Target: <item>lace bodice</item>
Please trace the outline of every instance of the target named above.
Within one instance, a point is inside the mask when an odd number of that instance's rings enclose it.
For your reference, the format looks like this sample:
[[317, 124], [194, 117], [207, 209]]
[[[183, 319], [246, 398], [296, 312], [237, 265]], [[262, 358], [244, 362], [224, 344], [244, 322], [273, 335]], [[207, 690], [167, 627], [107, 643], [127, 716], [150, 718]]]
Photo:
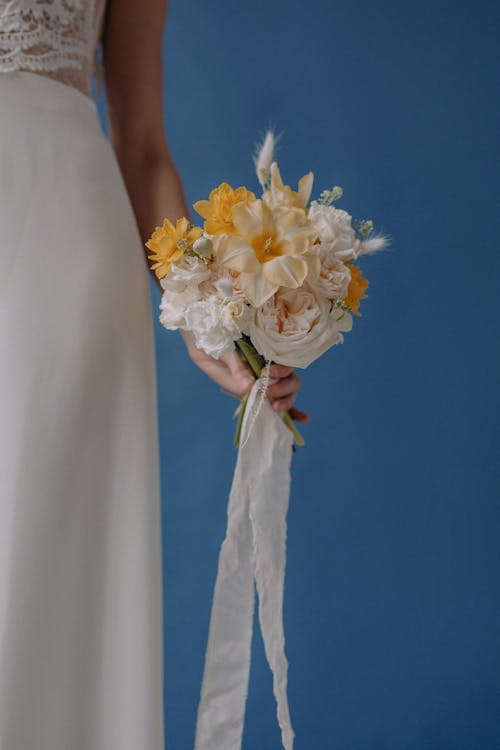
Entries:
[[46, 75], [76, 88], [90, 96], [92, 75], [95, 71], [99, 74], [100, 70], [96, 54], [101, 34], [106, 0], [0, 0], [0, 73], [22, 70]]

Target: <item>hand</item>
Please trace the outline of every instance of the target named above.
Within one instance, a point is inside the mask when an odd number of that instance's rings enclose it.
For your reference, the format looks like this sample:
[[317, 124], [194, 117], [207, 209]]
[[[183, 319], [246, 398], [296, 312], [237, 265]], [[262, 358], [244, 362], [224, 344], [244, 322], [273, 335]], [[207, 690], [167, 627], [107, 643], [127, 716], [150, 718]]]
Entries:
[[[191, 360], [227, 393], [239, 399], [252, 388], [255, 377], [248, 363], [241, 358], [236, 350], [223, 355], [218, 359], [213, 358], [195, 346], [193, 333], [186, 331], [180, 331], [186, 343]], [[277, 412], [289, 410], [291, 418], [300, 423], [305, 423], [311, 421], [309, 415], [293, 406], [296, 396], [301, 384], [300, 379], [292, 368], [284, 365], [273, 364], [270, 369], [270, 377], [280, 379], [268, 387], [267, 396], [273, 409]]]
[[306, 413], [293, 406], [298, 391], [301, 385], [300, 379], [292, 367], [278, 364], [272, 364], [269, 371], [271, 378], [279, 378], [278, 382], [271, 384], [268, 389], [267, 395], [272, 404], [274, 410], [278, 412], [283, 411], [289, 411], [292, 418], [296, 421], [302, 423], [310, 422], [310, 416]]

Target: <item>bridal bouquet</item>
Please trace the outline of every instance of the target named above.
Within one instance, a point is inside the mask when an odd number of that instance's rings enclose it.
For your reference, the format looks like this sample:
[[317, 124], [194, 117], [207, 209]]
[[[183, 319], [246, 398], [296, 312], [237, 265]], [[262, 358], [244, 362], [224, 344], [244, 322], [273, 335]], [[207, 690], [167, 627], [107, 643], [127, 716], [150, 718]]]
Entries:
[[[259, 378], [267, 361], [304, 369], [332, 346], [343, 341], [343, 334], [352, 329], [352, 314], [357, 315], [368, 284], [356, 262], [361, 256], [382, 249], [386, 238], [374, 235], [372, 221], [353, 222], [349, 213], [334, 205], [343, 195], [340, 187], [322, 191], [318, 199], [310, 201], [314, 174], [310, 172], [299, 179], [297, 192], [283, 183], [277, 162], [273, 161], [274, 139], [272, 131], [268, 131], [254, 158], [262, 193], [259, 198], [245, 186], [234, 188], [224, 182], [211, 191], [208, 200], [198, 200], [193, 206], [204, 220], [203, 227], [195, 226], [184, 216], [174, 226], [167, 218], [146, 243], [154, 269], [163, 289], [160, 320], [167, 329], [186, 329], [194, 334], [196, 346], [216, 358], [236, 347]], [[240, 405], [235, 441], [238, 446], [248, 393]], [[299, 445], [304, 443], [287, 411], [282, 417]]]
[[374, 233], [372, 221], [353, 222], [351, 215], [334, 204], [343, 196], [340, 187], [324, 190], [317, 199], [310, 201], [313, 179], [312, 171], [300, 178], [296, 191], [284, 184], [274, 154], [275, 138], [269, 130], [253, 157], [262, 196], [258, 197], [244, 185], [234, 189], [224, 181], [208, 197], [193, 204], [204, 221], [201, 228], [183, 216], [174, 225], [167, 218], [146, 243], [154, 269], [163, 289], [160, 320], [167, 329], [184, 329], [193, 332], [196, 346], [215, 358], [236, 348], [248, 362], [257, 378], [252, 390], [241, 399], [235, 442], [240, 447], [229, 498], [227, 531], [220, 553], [196, 731], [195, 750], [234, 750], [241, 747], [249, 673], [254, 603], [254, 583], [259, 597], [259, 620], [267, 658], [273, 674], [273, 687], [284, 749], [292, 750], [294, 735], [290, 719], [287, 696], [287, 674], [282, 613], [285, 564], [286, 516], [289, 500], [291, 452], [303, 440], [288, 413], [277, 415], [265, 398], [271, 362], [304, 369], [333, 345], [340, 343], [357, 315], [368, 285], [357, 263], [363, 255], [383, 249], [387, 239]]

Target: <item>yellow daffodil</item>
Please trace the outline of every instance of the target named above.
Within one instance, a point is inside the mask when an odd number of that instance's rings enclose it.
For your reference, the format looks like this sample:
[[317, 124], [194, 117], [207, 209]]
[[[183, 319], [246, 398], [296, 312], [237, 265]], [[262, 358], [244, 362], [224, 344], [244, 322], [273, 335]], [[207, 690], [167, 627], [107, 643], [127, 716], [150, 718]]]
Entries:
[[162, 278], [168, 273], [171, 263], [177, 262], [184, 254], [187, 248], [197, 239], [201, 236], [203, 230], [199, 227], [194, 227], [187, 218], [183, 217], [178, 219], [175, 226], [166, 218], [161, 227], [157, 227], [149, 240], [145, 243], [147, 248], [153, 252], [150, 255], [150, 260], [155, 261], [151, 267], [158, 278]]
[[236, 234], [237, 230], [233, 223], [232, 216], [232, 210], [235, 205], [241, 202], [250, 202], [255, 200], [255, 194], [243, 186], [233, 189], [227, 182], [223, 182], [211, 192], [208, 200], [200, 200], [193, 204], [194, 209], [205, 219], [205, 231], [209, 234]]
[[368, 297], [365, 293], [369, 283], [367, 279], [362, 276], [362, 273], [358, 266], [351, 264], [346, 264], [351, 273], [351, 279], [348, 288], [346, 297], [344, 301], [346, 305], [350, 308], [351, 312], [358, 316], [362, 315], [359, 312], [360, 300]]
[[238, 273], [238, 283], [252, 305], [260, 306], [280, 287], [296, 288], [301, 286], [309, 271], [318, 259], [314, 256], [308, 258], [308, 253], [316, 236], [316, 231], [312, 226], [303, 210], [293, 207], [274, 215], [267, 203], [259, 198], [249, 203], [240, 203], [232, 209], [232, 219], [238, 234], [231, 236], [221, 236], [217, 249], [217, 258], [219, 262]]
[[293, 191], [288, 185], [284, 185], [277, 163], [273, 162], [270, 169], [271, 178], [269, 190], [264, 191], [263, 199], [275, 208], [286, 207], [295, 207], [305, 209], [309, 200], [311, 194], [313, 181], [313, 173], [309, 172], [299, 179], [297, 191]]

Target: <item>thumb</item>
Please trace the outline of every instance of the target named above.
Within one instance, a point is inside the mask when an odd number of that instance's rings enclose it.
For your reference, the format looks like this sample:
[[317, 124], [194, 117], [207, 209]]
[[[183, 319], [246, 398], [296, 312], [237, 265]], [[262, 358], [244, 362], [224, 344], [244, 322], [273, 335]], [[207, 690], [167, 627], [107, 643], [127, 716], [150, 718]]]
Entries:
[[236, 391], [241, 395], [243, 395], [251, 389], [255, 381], [255, 377], [248, 363], [242, 359], [236, 351], [231, 351], [222, 356], [233, 377]]

